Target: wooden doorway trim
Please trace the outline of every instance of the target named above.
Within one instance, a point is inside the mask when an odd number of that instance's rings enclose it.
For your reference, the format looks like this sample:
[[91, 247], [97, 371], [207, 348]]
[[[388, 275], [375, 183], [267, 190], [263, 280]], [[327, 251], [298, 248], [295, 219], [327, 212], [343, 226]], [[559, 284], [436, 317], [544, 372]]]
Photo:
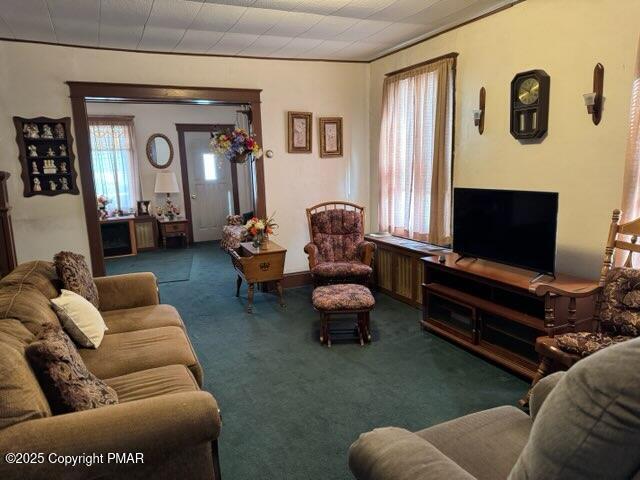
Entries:
[[[178, 138], [182, 186], [184, 197], [184, 204], [185, 216], [189, 221], [189, 237], [193, 242], [193, 226], [191, 204], [191, 197], [185, 139], [185, 132], [211, 132], [217, 130], [236, 128], [234, 124], [176, 124], [176, 129], [178, 133]], [[237, 178], [237, 167], [235, 163], [231, 163], [231, 175], [234, 206], [235, 213], [239, 212], [239, 196]]]
[[[260, 97], [261, 89], [243, 89], [189, 86], [144, 85], [136, 84], [68, 81], [76, 140], [77, 158], [81, 180], [82, 192], [92, 268], [94, 276], [105, 276], [105, 268], [100, 227], [96, 212], [96, 194], [93, 179], [87, 110], [86, 101], [101, 102], [138, 103], [248, 105], [252, 113], [252, 129], [259, 144], [263, 146], [261, 122]], [[266, 216], [265, 184], [264, 179], [264, 156], [255, 161], [256, 175], [256, 211], [259, 216]]]

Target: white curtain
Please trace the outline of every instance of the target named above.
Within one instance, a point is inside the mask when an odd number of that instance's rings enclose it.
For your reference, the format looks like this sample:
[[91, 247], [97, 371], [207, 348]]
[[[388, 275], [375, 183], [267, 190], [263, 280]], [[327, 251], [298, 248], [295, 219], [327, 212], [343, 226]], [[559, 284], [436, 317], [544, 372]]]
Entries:
[[630, 126], [627, 139], [626, 160], [623, 189], [622, 212], [622, 220], [626, 222], [634, 219], [640, 216], [640, 43], [639, 41], [636, 57], [634, 80], [632, 86], [630, 120]]
[[112, 202], [107, 206], [108, 210], [120, 209], [126, 212], [136, 208], [136, 203], [139, 198], [139, 183], [134, 141], [133, 122], [132, 117], [89, 117], [89, 124], [93, 171], [96, 194], [105, 196]]
[[437, 244], [445, 244], [451, 242], [451, 190], [454, 58], [447, 58], [436, 62], [388, 77], [384, 81], [379, 156], [379, 229], [393, 234]]

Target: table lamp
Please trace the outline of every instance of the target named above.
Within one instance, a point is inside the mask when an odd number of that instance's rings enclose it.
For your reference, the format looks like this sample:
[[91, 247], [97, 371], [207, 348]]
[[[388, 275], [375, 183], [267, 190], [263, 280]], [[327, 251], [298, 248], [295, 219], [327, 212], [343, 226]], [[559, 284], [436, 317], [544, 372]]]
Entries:
[[172, 219], [174, 215], [174, 208], [171, 202], [171, 198], [170, 197], [171, 193], [178, 193], [180, 192], [177, 181], [176, 176], [174, 172], [156, 172], [154, 193], [159, 194], [166, 193], [166, 204], [164, 208], [164, 215]]

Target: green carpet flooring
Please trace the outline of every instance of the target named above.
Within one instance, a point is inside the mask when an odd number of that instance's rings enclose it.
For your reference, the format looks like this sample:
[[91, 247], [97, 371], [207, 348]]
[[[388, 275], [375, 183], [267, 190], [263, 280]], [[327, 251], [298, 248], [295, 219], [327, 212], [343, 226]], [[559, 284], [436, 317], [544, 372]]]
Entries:
[[[505, 404], [515, 404], [528, 386], [524, 381], [434, 335], [422, 331], [419, 327], [420, 312], [383, 294], [376, 294], [377, 305], [372, 314], [373, 343], [364, 347], [352, 342], [334, 344], [331, 349], [320, 346], [318, 340], [319, 318], [310, 305], [311, 287], [285, 289], [286, 308], [281, 309], [272, 294], [256, 293], [253, 315], [245, 314], [246, 284], [242, 287], [240, 299], [235, 298], [235, 277], [229, 257], [220, 250], [217, 243], [200, 243], [189, 249], [192, 260], [189, 280], [160, 284], [161, 302], [172, 304], [180, 311], [205, 372], [205, 388], [217, 398], [222, 412], [223, 424], [220, 440], [221, 469], [224, 480], [292, 479], [343, 480], [352, 478], [347, 465], [347, 450], [359, 434], [379, 426], [391, 425], [416, 430], [475, 411]], [[134, 264], [139, 262], [159, 273], [177, 257], [188, 258], [183, 249], [141, 254], [129, 260]], [[107, 269], [110, 274], [122, 272], [121, 265], [109, 259]]]

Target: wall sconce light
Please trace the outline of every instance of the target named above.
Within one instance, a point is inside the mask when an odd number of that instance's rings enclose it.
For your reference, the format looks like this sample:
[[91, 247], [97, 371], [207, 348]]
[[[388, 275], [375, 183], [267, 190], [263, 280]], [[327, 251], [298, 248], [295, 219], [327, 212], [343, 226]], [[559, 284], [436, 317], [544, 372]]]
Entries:
[[480, 134], [482, 136], [484, 129], [485, 107], [486, 91], [484, 87], [481, 87], [479, 95], [479, 108], [473, 110], [474, 121], [474, 125], [477, 127]]
[[602, 112], [603, 98], [604, 66], [599, 62], [594, 68], [593, 79], [593, 92], [587, 93], [583, 95], [584, 100], [587, 111], [592, 117], [592, 121], [596, 126], [600, 123]]

